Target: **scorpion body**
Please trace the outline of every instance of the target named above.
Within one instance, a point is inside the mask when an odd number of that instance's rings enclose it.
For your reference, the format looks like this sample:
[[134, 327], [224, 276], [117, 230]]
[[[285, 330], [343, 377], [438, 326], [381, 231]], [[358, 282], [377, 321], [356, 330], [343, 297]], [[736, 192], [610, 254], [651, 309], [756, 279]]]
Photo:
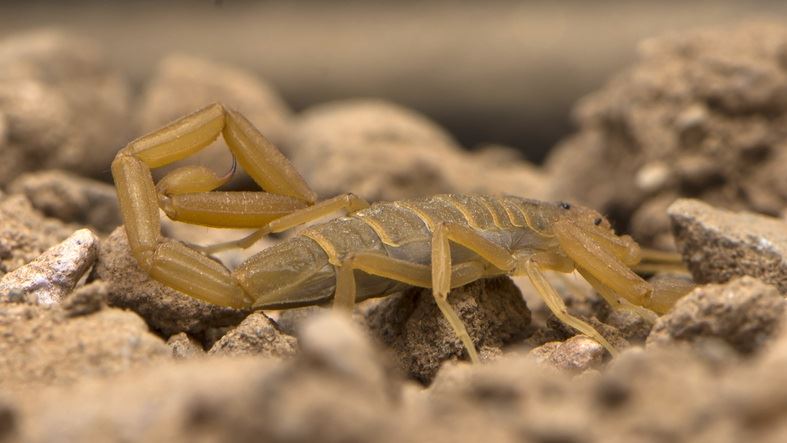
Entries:
[[[112, 170], [131, 251], [141, 268], [157, 280], [190, 296], [220, 305], [244, 308], [279, 309], [332, 302], [341, 309], [351, 309], [355, 302], [394, 293], [410, 286], [431, 287], [438, 307], [464, 345], [472, 361], [479, 360], [474, 345], [463, 324], [447, 300], [449, 289], [483, 278], [498, 275], [527, 275], [549, 309], [563, 322], [602, 343], [612, 354], [616, 350], [589, 324], [569, 314], [561, 298], [544, 277], [543, 271], [578, 272], [614, 307], [631, 309], [647, 314], [666, 311], [686, 288], [654, 288], [629, 269], [641, 260], [640, 248], [630, 237], [616, 235], [605, 218], [590, 209], [561, 202], [545, 202], [510, 196], [449, 194], [370, 205], [351, 193], [320, 201], [287, 159], [241, 115], [216, 103], [128, 144], [114, 159]], [[236, 161], [265, 192], [224, 192], [215, 190], [228, 181], [232, 173], [220, 177], [203, 166], [184, 166], [169, 173], [155, 185], [150, 170], [189, 157], [222, 134]], [[243, 239], [200, 249], [160, 236], [159, 208], [174, 220], [210, 226], [230, 228], [258, 228], [257, 232]], [[232, 271], [207, 255], [213, 251], [234, 247], [247, 247], [266, 234], [286, 231], [316, 220], [342, 209], [346, 216], [305, 228], [299, 234], [253, 256]]]
[[[451, 222], [468, 226], [481, 236], [498, 245], [519, 255], [557, 248], [557, 241], [552, 234], [540, 233], [528, 224], [525, 213], [533, 220], [548, 220], [547, 212], [557, 210], [554, 204], [512, 197], [497, 198], [481, 195], [446, 194], [395, 202], [381, 202], [342, 218], [307, 228], [297, 236], [265, 250], [252, 257], [233, 272], [237, 281], [242, 282], [247, 293], [256, 295], [255, 307], [266, 309], [277, 309], [329, 302], [335, 291], [336, 277], [335, 270], [346, 257], [359, 253], [379, 254], [411, 263], [427, 266], [431, 263], [431, 241], [435, 224], [442, 222]], [[356, 301], [392, 294], [406, 288], [408, 284], [369, 274], [356, 274]], [[506, 273], [492, 266], [485, 266], [483, 259], [471, 250], [456, 244], [451, 244], [452, 265], [474, 265], [487, 277]]]

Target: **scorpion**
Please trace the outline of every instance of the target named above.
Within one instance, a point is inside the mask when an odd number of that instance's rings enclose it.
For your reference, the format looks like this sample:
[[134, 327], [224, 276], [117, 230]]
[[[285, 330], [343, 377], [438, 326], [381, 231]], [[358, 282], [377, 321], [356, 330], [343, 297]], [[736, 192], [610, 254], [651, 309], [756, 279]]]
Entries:
[[[614, 356], [617, 350], [588, 323], [570, 314], [561, 298], [545, 276], [545, 271], [578, 272], [610, 305], [652, 315], [665, 312], [687, 290], [673, 286], [653, 287], [630, 268], [641, 261], [642, 251], [630, 235], [617, 236], [607, 219], [594, 210], [563, 202], [547, 202], [511, 196], [449, 194], [370, 204], [351, 192], [320, 201], [288, 159], [241, 114], [217, 103], [183, 117], [158, 130], [134, 140], [119, 151], [111, 166], [130, 249], [139, 266], [156, 281], [208, 303], [235, 308], [283, 309], [331, 302], [340, 310], [351, 310], [356, 302], [395, 293], [412, 286], [431, 289], [438, 308], [474, 363], [479, 361], [476, 348], [463, 323], [447, 299], [450, 290], [479, 279], [501, 275], [527, 276], [547, 307], [561, 322], [598, 341]], [[255, 232], [241, 239], [201, 248], [161, 236], [159, 209], [175, 221], [221, 228], [254, 228]], [[155, 184], [150, 170], [187, 158], [212, 143], [221, 134], [234, 158], [232, 171], [222, 176], [203, 166], [192, 165], [175, 168]], [[279, 233], [307, 224], [298, 234], [254, 255], [231, 271], [209, 255], [213, 252], [231, 248], [246, 248], [268, 234]], [[234, 173], [238, 163], [262, 191], [217, 191]], [[321, 223], [312, 223], [341, 211], [346, 215]]]

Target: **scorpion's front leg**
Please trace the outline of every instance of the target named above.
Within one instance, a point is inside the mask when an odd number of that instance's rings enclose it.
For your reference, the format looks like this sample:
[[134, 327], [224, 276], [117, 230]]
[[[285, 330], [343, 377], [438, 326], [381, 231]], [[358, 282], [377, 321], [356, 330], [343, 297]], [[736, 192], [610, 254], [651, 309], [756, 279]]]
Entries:
[[[562, 221], [555, 223], [553, 229], [562, 249], [574, 262], [577, 269], [596, 290], [615, 307], [626, 303], [662, 314], [667, 312], [677, 300], [690, 291], [695, 285], [679, 280], [670, 280], [657, 286], [651, 285], [629, 268], [639, 263], [641, 256], [640, 248], [629, 236], [619, 237], [594, 226], [581, 227], [571, 222]], [[652, 318], [653, 316], [643, 312], [643, 317]]]
[[570, 260], [554, 254], [541, 252], [524, 258], [518, 266], [516, 274], [525, 273], [551, 312], [563, 323], [592, 338], [597, 341], [609, 351], [613, 356], [618, 354], [617, 350], [590, 324], [570, 314], [563, 300], [547, 280], [543, 273], [543, 268], [563, 272], [573, 270], [573, 264]]

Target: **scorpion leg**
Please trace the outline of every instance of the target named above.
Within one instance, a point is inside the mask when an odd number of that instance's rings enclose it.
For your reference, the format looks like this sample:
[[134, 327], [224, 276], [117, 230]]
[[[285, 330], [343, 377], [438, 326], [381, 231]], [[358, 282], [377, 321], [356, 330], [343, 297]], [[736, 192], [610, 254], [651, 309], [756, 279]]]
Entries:
[[[633, 262], [634, 253], [629, 253], [618, 247], [611, 247], [606, 240], [612, 239], [613, 235], [602, 234], [598, 232], [591, 232], [570, 222], [558, 222], [552, 227], [562, 250], [575, 262], [577, 267], [583, 269], [613, 291], [633, 304], [641, 306], [647, 305], [652, 293], [652, 287], [628, 267], [626, 262]], [[632, 248], [636, 245], [630, 241]]]
[[466, 247], [497, 268], [506, 272], [511, 270], [515, 267], [516, 261], [509, 251], [479, 235], [470, 228], [459, 224], [451, 223], [440, 223], [435, 228], [432, 239], [432, 250], [431, 254], [433, 295], [439, 308], [467, 349], [472, 361], [477, 362], [478, 358], [475, 348], [464, 325], [459, 317], [447, 301], [448, 293], [453, 283], [451, 251], [450, 242]]
[[562, 299], [559, 295], [546, 279], [539, 261], [546, 263], [552, 261], [552, 257], [544, 254], [537, 254], [525, 260], [521, 267], [528, 276], [531, 282], [550, 310], [560, 321], [597, 341], [601, 344], [614, 356], [618, 355], [617, 350], [599, 333], [589, 324], [580, 319], [569, 314], [566, 306]]
[[[339, 309], [350, 311], [355, 302], [356, 290], [353, 271], [360, 270], [367, 273], [402, 282], [414, 286], [427, 288], [432, 286], [432, 271], [429, 266], [405, 261], [375, 253], [358, 253], [344, 261], [337, 271], [337, 287], [334, 301], [334, 305]], [[454, 332], [459, 337], [471, 360], [476, 364], [479, 360], [475, 347], [462, 321], [447, 301], [447, 297], [435, 297], [435, 301]], [[484, 265], [479, 262], [466, 262], [452, 267], [448, 274], [453, 287], [458, 287], [482, 278], [484, 274]]]
[[246, 249], [262, 238], [270, 233], [279, 233], [316, 220], [340, 210], [350, 214], [370, 206], [366, 201], [351, 193], [347, 193], [317, 203], [311, 206], [296, 210], [273, 220], [258, 230], [247, 236], [240, 239], [199, 248], [202, 251], [209, 254], [229, 249], [238, 248]]

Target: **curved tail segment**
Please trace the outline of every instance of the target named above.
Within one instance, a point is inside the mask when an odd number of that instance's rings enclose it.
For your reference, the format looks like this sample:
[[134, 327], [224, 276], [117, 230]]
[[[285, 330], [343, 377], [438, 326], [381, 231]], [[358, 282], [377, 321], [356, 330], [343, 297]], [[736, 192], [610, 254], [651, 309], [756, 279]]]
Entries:
[[[316, 200], [316, 195], [284, 156], [241, 115], [218, 104], [214, 104], [174, 122], [158, 131], [131, 142], [119, 152], [112, 164], [112, 173], [117, 186], [118, 197], [132, 253], [142, 268], [158, 281], [195, 297], [215, 304], [240, 308], [251, 306], [254, 301], [238, 285], [224, 266], [179, 242], [163, 238], [160, 233], [159, 206], [173, 219], [211, 226], [230, 227], [261, 227], [283, 216], [313, 205]], [[230, 177], [219, 177], [204, 167], [188, 166], [175, 170], [166, 176], [158, 190], [154, 184], [150, 170], [187, 158], [212, 143], [222, 133], [232, 153], [239, 163], [260, 186], [273, 193], [210, 192], [226, 182]]]

